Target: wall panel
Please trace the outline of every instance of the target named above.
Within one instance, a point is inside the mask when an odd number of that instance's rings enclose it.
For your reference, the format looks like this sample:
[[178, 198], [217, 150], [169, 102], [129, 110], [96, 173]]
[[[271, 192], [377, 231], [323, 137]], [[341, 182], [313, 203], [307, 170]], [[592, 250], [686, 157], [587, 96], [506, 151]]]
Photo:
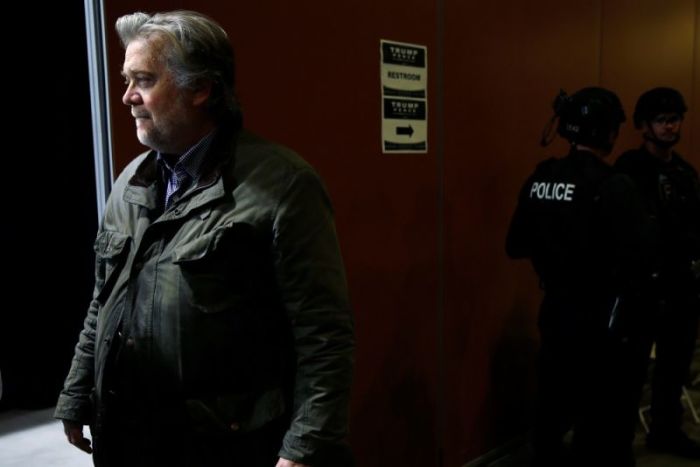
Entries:
[[694, 62], [691, 86], [691, 91], [692, 95], [689, 99], [691, 107], [689, 113], [686, 118], [686, 128], [690, 149], [688, 153], [688, 158], [694, 165], [694, 167], [700, 171], [700, 0], [695, 0], [693, 15], [695, 19], [695, 25], [693, 46], [694, 52]]
[[547, 155], [564, 153], [567, 146], [560, 141], [545, 149], [538, 147], [541, 133], [552, 113], [551, 103], [561, 87], [569, 92], [598, 82], [599, 1], [485, 2], [446, 1], [445, 78], [445, 302], [446, 427], [445, 438], [445, 465], [459, 465], [525, 431], [531, 422], [534, 357], [537, 348], [535, 322], [538, 299], [537, 284], [528, 262], [507, 260], [504, 250], [505, 234], [519, 188], [536, 163]]
[[[627, 113], [628, 118], [617, 144], [615, 153], [619, 153], [631, 147], [637, 147], [642, 139], [634, 128], [632, 117], [636, 100], [644, 91], [657, 86], [669, 86], [677, 89], [687, 98], [689, 105], [692, 101], [693, 83], [699, 79], [693, 76], [694, 40], [697, 15], [695, 8], [698, 0], [669, 0], [662, 2], [655, 0], [616, 0], [604, 2], [602, 28], [601, 84], [614, 90], [619, 94]], [[678, 146], [679, 153], [689, 154], [690, 138], [683, 138]]]

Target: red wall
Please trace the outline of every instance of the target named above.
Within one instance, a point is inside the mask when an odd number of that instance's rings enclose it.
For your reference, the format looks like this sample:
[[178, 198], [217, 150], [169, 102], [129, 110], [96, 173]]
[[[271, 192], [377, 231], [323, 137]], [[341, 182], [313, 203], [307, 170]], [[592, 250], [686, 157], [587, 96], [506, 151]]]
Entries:
[[[506, 9], [501, 2], [481, 3], [452, 1], [447, 4], [445, 86], [445, 240], [446, 256], [445, 299], [447, 383], [445, 397], [449, 407], [445, 440], [446, 465], [455, 466], [527, 430], [531, 418], [534, 360], [537, 347], [535, 320], [537, 305], [537, 283], [527, 263], [509, 261], [504, 254], [505, 233], [519, 189], [526, 176], [544, 155], [538, 144], [541, 132], [551, 115], [551, 102], [561, 86], [570, 91], [597, 81], [597, 52], [599, 15], [593, 1], [567, 2], [550, 0], [533, 3], [512, 1]], [[562, 151], [564, 146], [560, 143], [546, 152]], [[560, 57], [566, 47], [568, 56]]]
[[[700, 107], [700, 0], [556, 0], [481, 2], [450, 0], [396, 0], [341, 2], [271, 0], [230, 5], [226, 2], [148, 1], [148, 12], [191, 7], [213, 16], [227, 29], [237, 53], [238, 88], [248, 129], [294, 148], [316, 167], [326, 182], [334, 202], [356, 319], [358, 347], [351, 413], [351, 440], [360, 466], [459, 466], [527, 430], [531, 416], [538, 294], [536, 280], [527, 263], [508, 261], [503, 251], [504, 236], [520, 184], [540, 159], [566, 150], [560, 141], [542, 151], [537, 142], [551, 112], [550, 103], [560, 88], [572, 91], [587, 85], [604, 85], [619, 92], [630, 117], [636, 97], [650, 86], [667, 85], [681, 89], [691, 105], [680, 150], [700, 168], [700, 117], [692, 117]], [[380, 149], [379, 39], [427, 45], [429, 61], [429, 153], [421, 155], [383, 155]], [[112, 89], [115, 165], [120, 169], [140, 150], [129, 113], [120, 101], [122, 53], [111, 30], [116, 16], [143, 8], [143, 2], [107, 2]], [[638, 136], [628, 123], [616, 151], [638, 144]]]

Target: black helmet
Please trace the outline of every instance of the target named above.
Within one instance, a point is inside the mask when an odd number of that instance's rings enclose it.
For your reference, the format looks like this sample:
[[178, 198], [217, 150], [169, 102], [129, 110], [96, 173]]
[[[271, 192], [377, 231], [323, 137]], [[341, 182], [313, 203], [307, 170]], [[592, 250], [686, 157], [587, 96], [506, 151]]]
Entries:
[[618, 131], [621, 124], [626, 120], [624, 111], [620, 101], [616, 94], [606, 89], [598, 87], [586, 87], [569, 96], [562, 90], [553, 103], [555, 114], [559, 119], [557, 130], [558, 134], [573, 144], [582, 144], [597, 148], [612, 149], [610, 141], [610, 133]]
[[643, 122], [651, 120], [658, 115], [664, 113], [676, 113], [683, 117], [687, 109], [685, 102], [681, 93], [672, 88], [664, 87], [657, 87], [642, 94], [639, 98], [636, 104], [633, 118], [634, 120], [635, 128], [640, 129]]

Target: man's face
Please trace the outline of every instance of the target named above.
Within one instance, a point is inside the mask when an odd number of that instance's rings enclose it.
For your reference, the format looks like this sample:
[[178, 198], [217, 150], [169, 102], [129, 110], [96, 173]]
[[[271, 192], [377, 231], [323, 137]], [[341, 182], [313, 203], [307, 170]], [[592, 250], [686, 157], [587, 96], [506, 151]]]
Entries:
[[172, 71], [167, 68], [164, 54], [165, 42], [161, 37], [153, 36], [147, 39], [137, 39], [127, 45], [122, 73], [126, 81], [127, 88], [122, 98], [123, 103], [131, 107], [131, 114], [135, 119], [138, 139], [144, 145], [163, 153], [178, 154], [186, 150], [188, 143], [188, 127], [195, 110], [191, 91], [177, 87]]
[[659, 114], [649, 121], [645, 123], [644, 128], [647, 135], [652, 140], [669, 147], [675, 144], [679, 141], [682, 121], [681, 115], [677, 113], [663, 113]]

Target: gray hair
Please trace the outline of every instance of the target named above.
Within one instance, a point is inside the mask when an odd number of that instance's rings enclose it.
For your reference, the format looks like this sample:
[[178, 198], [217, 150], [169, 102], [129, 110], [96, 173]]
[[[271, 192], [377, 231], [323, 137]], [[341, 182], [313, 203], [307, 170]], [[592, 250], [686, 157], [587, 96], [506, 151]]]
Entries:
[[212, 93], [209, 99], [208, 108], [218, 119], [227, 114], [238, 114], [239, 108], [235, 93], [235, 66], [233, 49], [223, 28], [211, 18], [194, 11], [179, 10], [150, 15], [142, 12], [138, 12], [122, 16], [116, 20], [116, 30], [125, 49], [133, 40], [148, 39], [153, 35], [163, 38], [168, 46], [165, 51], [166, 64], [173, 74], [177, 85], [183, 88], [197, 89], [204, 82], [212, 82]]

